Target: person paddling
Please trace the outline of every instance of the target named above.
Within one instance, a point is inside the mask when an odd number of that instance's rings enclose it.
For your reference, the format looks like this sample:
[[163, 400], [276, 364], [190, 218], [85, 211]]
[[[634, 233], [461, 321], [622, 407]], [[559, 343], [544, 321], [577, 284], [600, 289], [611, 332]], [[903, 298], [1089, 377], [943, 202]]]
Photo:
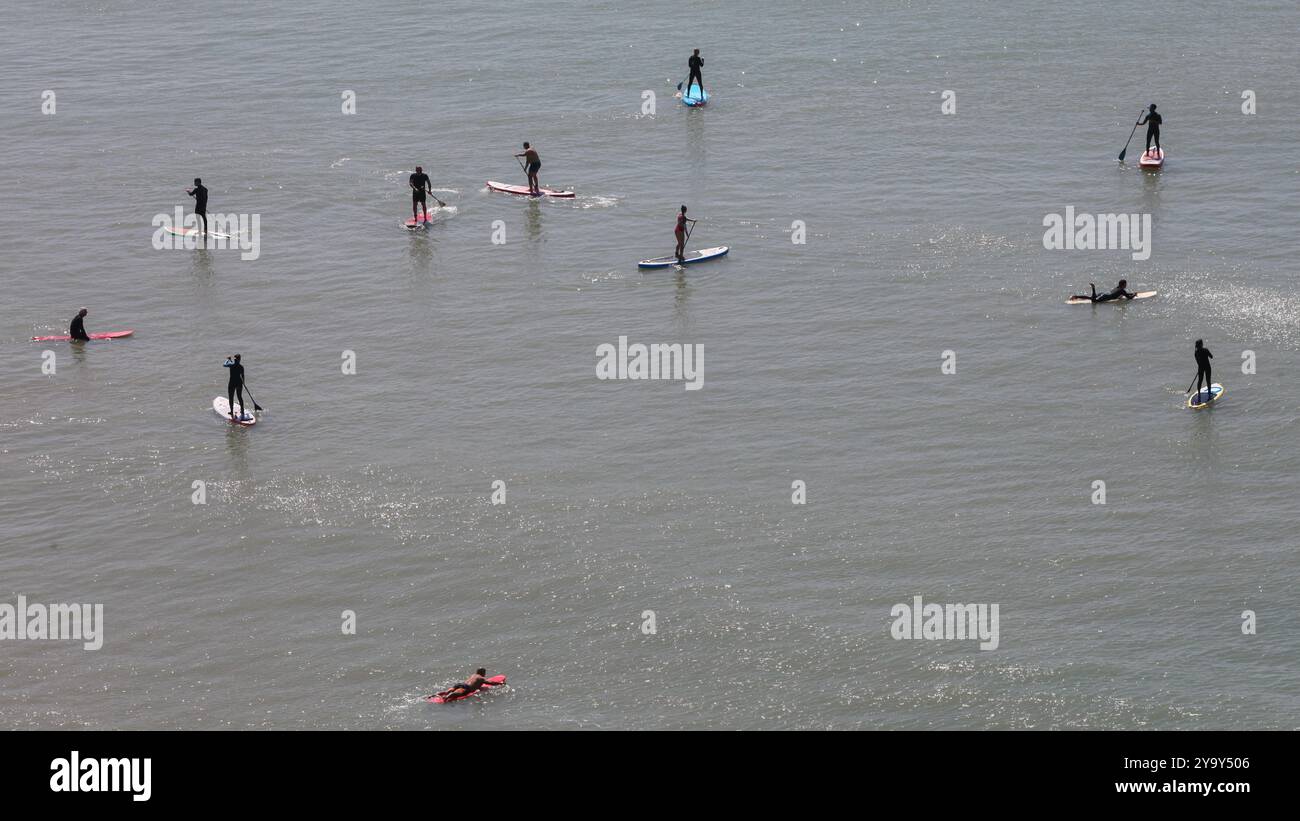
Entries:
[[444, 701], [448, 701], [467, 696], [478, 690], [482, 689], [485, 685], [489, 686], [485, 668], [479, 668], [464, 682], [456, 684], [438, 694]]
[[72, 320], [70, 326], [69, 335], [72, 341], [89, 341], [90, 338], [84, 327], [84, 317], [88, 315], [88, 308], [82, 307], [77, 315]]
[[[226, 359], [224, 366], [230, 369], [228, 388], [228, 401], [231, 421], [246, 421], [251, 416], [247, 410], [243, 399], [244, 383], [244, 368], [241, 363], [241, 355], [237, 354]], [[237, 395], [239, 400], [240, 415], [237, 419], [235, 413], [235, 399]]]
[[698, 83], [702, 96], [704, 87], [703, 87], [701, 71], [703, 64], [699, 49], [693, 49], [693, 55], [688, 59], [689, 75], [686, 87], [686, 93], [689, 97], [691, 88], [693, 82]]
[[1150, 154], [1153, 143], [1158, 154], [1161, 150], [1160, 145], [1160, 127], [1163, 121], [1161, 115], [1156, 112], [1157, 105], [1153, 103], [1149, 105], [1149, 111], [1145, 116], [1145, 120], [1139, 119], [1137, 125], [1147, 124], [1148, 128], [1146, 138], [1146, 152]]
[[194, 207], [194, 213], [201, 223], [201, 232], [206, 237], [208, 230], [208, 225], [206, 211], [208, 193], [208, 189], [202, 185], [200, 178], [195, 178], [193, 187], [186, 190], [189, 195], [194, 198], [195, 202]]
[[1199, 399], [1200, 393], [1203, 378], [1208, 401], [1212, 386], [1211, 369], [1210, 361], [1213, 357], [1209, 349], [1204, 347], [1202, 339], [1196, 339], [1194, 354], [1198, 369], [1196, 379], [1196, 395]]
[[1090, 283], [1091, 295], [1074, 295], [1070, 299], [1087, 299], [1094, 303], [1106, 302], [1121, 299], [1131, 300], [1136, 297], [1136, 293], [1127, 291], [1127, 281], [1124, 279], [1120, 279], [1115, 289], [1099, 296], [1096, 292], [1095, 284]]
[[682, 205], [678, 215], [675, 229], [676, 245], [675, 255], [679, 263], [685, 263], [684, 257], [685, 245], [689, 234], [688, 223], [692, 225], [697, 221], [687, 218], [687, 205]]
[[428, 222], [428, 215], [426, 194], [432, 194], [431, 182], [429, 176], [423, 172], [422, 166], [417, 166], [414, 173], [409, 176], [409, 184], [412, 191], [412, 207], [413, 217], [418, 223], [420, 216], [419, 208], [423, 210], [424, 222]]
[[541, 165], [539, 154], [528, 142], [523, 142], [524, 151], [513, 156], [517, 158], [524, 158], [525, 168], [530, 194], [535, 195], [541, 195], [538, 179], [538, 175]]

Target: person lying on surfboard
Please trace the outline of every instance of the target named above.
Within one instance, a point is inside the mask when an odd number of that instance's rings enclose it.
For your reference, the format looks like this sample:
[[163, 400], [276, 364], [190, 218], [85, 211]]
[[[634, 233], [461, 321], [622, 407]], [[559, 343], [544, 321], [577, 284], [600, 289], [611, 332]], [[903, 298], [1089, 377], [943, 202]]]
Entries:
[[[244, 368], [241, 363], [241, 355], [236, 354], [226, 359], [224, 367], [231, 369], [228, 384], [228, 402], [230, 410], [230, 418], [234, 421], [247, 420], [249, 417], [243, 397], [244, 381]], [[236, 395], [238, 395], [241, 418], [237, 420], [234, 412]]]
[[514, 155], [517, 158], [524, 158], [526, 163], [525, 171], [529, 188], [531, 194], [540, 195], [540, 186], [538, 180], [538, 172], [541, 166], [541, 161], [538, 153], [527, 141], [523, 143], [524, 152]]
[[70, 326], [69, 335], [73, 341], [89, 341], [90, 337], [84, 328], [84, 318], [88, 313], [88, 308], [82, 307], [77, 315], [72, 319]]
[[1146, 151], [1150, 153], [1153, 143], [1157, 152], [1160, 151], [1160, 127], [1163, 121], [1161, 115], [1156, 112], [1157, 105], [1153, 103], [1149, 105], [1149, 112], [1145, 115], [1147, 119], [1138, 121], [1136, 125], [1140, 125], [1145, 122], [1148, 126], [1146, 138]]
[[1208, 394], [1212, 389], [1211, 368], [1210, 361], [1213, 357], [1210, 351], [1203, 344], [1203, 340], [1196, 339], [1194, 354], [1198, 369], [1196, 379], [1196, 396], [1200, 397], [1202, 380], [1204, 379], [1205, 390]]
[[449, 700], [453, 698], [461, 698], [467, 696], [483, 687], [487, 681], [486, 668], [480, 668], [464, 682], [453, 685], [448, 689], [436, 694], [445, 700]]
[[687, 205], [682, 205], [677, 220], [675, 229], [676, 243], [675, 255], [679, 263], [684, 263], [684, 251], [688, 235], [687, 223], [693, 224], [697, 221], [686, 218], [687, 209]]
[[1096, 292], [1095, 284], [1090, 283], [1091, 295], [1074, 295], [1070, 299], [1086, 299], [1095, 303], [1112, 301], [1121, 298], [1130, 300], [1136, 297], [1136, 293], [1127, 291], [1127, 281], [1124, 279], [1120, 279], [1115, 289], [1099, 296]]
[[425, 221], [429, 221], [426, 200], [426, 193], [432, 194], [431, 182], [428, 175], [424, 173], [421, 166], [417, 166], [414, 173], [410, 175], [409, 184], [412, 190], [412, 201], [413, 219], [418, 221], [420, 216], [417, 206], [423, 210]]

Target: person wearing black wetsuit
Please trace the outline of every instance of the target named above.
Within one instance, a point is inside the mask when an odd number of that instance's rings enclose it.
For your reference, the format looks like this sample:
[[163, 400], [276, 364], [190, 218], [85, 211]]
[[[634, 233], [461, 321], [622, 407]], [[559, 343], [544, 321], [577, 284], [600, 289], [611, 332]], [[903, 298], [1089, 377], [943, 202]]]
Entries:
[[1131, 300], [1136, 297], [1136, 293], [1126, 291], [1127, 282], [1125, 279], [1121, 279], [1114, 290], [1099, 296], [1096, 292], [1095, 284], [1090, 283], [1091, 295], [1075, 295], [1070, 298], [1074, 299], [1087, 299], [1094, 303], [1105, 302], [1121, 299]]
[[194, 212], [197, 218], [201, 221], [202, 229], [202, 233], [205, 237], [208, 232], [208, 225], [206, 211], [208, 193], [208, 189], [202, 185], [200, 178], [194, 178], [194, 188], [187, 189], [187, 193], [195, 199]]
[[88, 313], [88, 308], [82, 307], [77, 315], [72, 319], [70, 326], [69, 335], [73, 341], [89, 341], [90, 338], [84, 328], [84, 318]]
[[[230, 369], [228, 388], [228, 399], [230, 418], [234, 421], [246, 420], [249, 414], [243, 398], [244, 378], [244, 368], [241, 363], [241, 355], [236, 354], [232, 357], [228, 357], [223, 366]], [[237, 394], [241, 411], [241, 416], [237, 419], [234, 409], [236, 404], [235, 399]]]
[[1149, 112], [1145, 115], [1147, 119], [1137, 121], [1138, 126], [1145, 122], [1148, 126], [1146, 138], [1146, 151], [1150, 152], [1153, 144], [1158, 152], [1160, 149], [1160, 127], [1162, 123], [1162, 116], [1156, 112], [1157, 105], [1153, 103], [1149, 107]]
[[426, 200], [426, 194], [432, 192], [430, 179], [423, 171], [422, 166], [417, 166], [414, 173], [410, 175], [409, 184], [412, 190], [412, 199], [413, 219], [419, 220], [419, 209], [423, 209], [424, 219], [428, 223], [428, 216]]
[[688, 63], [690, 74], [686, 86], [686, 92], [688, 96], [693, 82], [698, 82], [702, 95], [703, 91], [703, 85], [701, 72], [703, 63], [702, 59], [699, 55], [699, 49], [694, 49], [693, 55], [689, 58]]
[[[1212, 385], [1210, 361], [1213, 357], [1211, 352], [1203, 344], [1203, 340], [1199, 339], [1195, 341], [1195, 350], [1194, 354], [1198, 369], [1196, 380], [1196, 396], [1200, 397], [1201, 391], [1202, 379], [1204, 379], [1205, 390], [1209, 392]], [[1207, 400], [1212, 397], [1206, 396]]]

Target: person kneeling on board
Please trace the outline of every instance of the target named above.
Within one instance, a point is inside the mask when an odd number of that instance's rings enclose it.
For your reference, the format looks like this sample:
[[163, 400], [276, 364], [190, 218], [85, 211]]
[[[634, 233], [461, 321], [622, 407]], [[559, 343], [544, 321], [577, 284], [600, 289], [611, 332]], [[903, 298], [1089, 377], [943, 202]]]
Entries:
[[88, 313], [88, 308], [82, 307], [77, 315], [72, 319], [70, 326], [69, 335], [73, 341], [89, 341], [90, 338], [84, 327], [84, 318]]
[[1194, 354], [1198, 369], [1196, 379], [1196, 392], [1195, 396], [1200, 397], [1202, 380], [1204, 379], [1205, 390], [1209, 392], [1212, 388], [1211, 369], [1210, 361], [1213, 357], [1211, 352], [1203, 344], [1203, 340], [1197, 339], [1195, 343], [1195, 349]]
[[523, 144], [524, 152], [514, 155], [517, 158], [524, 158], [526, 165], [525, 171], [529, 188], [531, 194], [540, 195], [540, 187], [538, 179], [538, 173], [542, 164], [538, 153], [526, 140]]
[[687, 227], [688, 223], [693, 224], [697, 221], [686, 218], [687, 209], [687, 205], [682, 205], [677, 220], [675, 229], [676, 245], [675, 255], [679, 263], [684, 263], [684, 257], [685, 245], [689, 233]]
[[[243, 397], [244, 383], [244, 368], [241, 363], [241, 355], [236, 354], [226, 359], [224, 366], [230, 369], [228, 388], [228, 400], [230, 411], [230, 418], [234, 421], [247, 420], [250, 416], [247, 411]], [[239, 400], [238, 405], [240, 409], [240, 417], [236, 419], [235, 410], [236, 404], [235, 399], [237, 395]]]
[[1136, 297], [1136, 293], [1127, 291], [1127, 281], [1124, 279], [1120, 279], [1115, 289], [1107, 293], [1098, 296], [1096, 292], [1095, 284], [1090, 283], [1091, 295], [1075, 295], [1070, 298], [1074, 299], [1085, 299], [1090, 300], [1095, 303], [1112, 301], [1121, 298], [1130, 300]]
[[464, 697], [482, 688], [487, 681], [486, 668], [478, 668], [473, 675], [468, 678], [466, 682], [456, 684], [437, 694], [445, 700]]

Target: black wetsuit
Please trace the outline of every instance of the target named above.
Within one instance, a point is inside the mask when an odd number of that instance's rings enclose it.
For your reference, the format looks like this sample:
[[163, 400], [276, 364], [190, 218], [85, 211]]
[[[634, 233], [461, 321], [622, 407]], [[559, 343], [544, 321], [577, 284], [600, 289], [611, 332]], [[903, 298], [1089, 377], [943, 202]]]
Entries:
[[413, 204], [426, 204], [426, 190], [430, 184], [429, 176], [425, 173], [421, 172], [412, 174], [409, 181], [412, 188]]
[[1162, 118], [1160, 114], [1153, 112], [1147, 114], [1145, 122], [1148, 126], [1146, 138], [1146, 146], [1148, 152], [1154, 144], [1158, 150], [1160, 147], [1160, 126], [1162, 123]]
[[703, 86], [701, 72], [703, 63], [702, 59], [697, 55], [692, 55], [689, 59], [688, 64], [690, 73], [685, 90], [689, 93], [693, 81], [699, 84], [701, 91], [703, 91]]
[[207, 234], [207, 220], [206, 209], [208, 194], [208, 189], [201, 184], [194, 187], [189, 193], [195, 200], [194, 213], [201, 221], [202, 233]]
[[1206, 347], [1202, 347], [1195, 350], [1195, 358], [1198, 366], [1197, 379], [1197, 396], [1201, 393], [1202, 378], [1204, 378], [1205, 390], [1209, 391], [1212, 385], [1210, 360], [1213, 358], [1211, 352]]
[[88, 341], [89, 337], [85, 330], [82, 317], [78, 314], [71, 322], [69, 334], [73, 340]]
[[1092, 298], [1094, 302], [1105, 302], [1123, 298], [1124, 299], [1131, 299], [1136, 295], [1118, 286], [1110, 292], [1097, 297], [1094, 290], [1094, 295]]
[[234, 412], [236, 395], [238, 396], [241, 419], [247, 415], [247, 411], [242, 392], [244, 385], [244, 368], [241, 363], [229, 361], [224, 365], [231, 370], [228, 385], [228, 402], [232, 413]]

